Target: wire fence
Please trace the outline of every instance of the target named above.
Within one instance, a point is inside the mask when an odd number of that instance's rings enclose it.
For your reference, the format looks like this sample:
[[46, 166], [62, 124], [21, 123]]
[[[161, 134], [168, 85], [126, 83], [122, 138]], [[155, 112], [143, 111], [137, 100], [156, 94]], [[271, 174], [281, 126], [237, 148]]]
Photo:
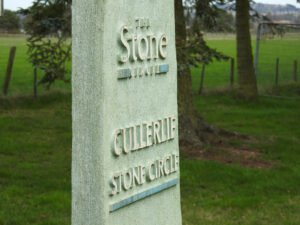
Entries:
[[[253, 52], [255, 64], [256, 77], [260, 95], [272, 95], [276, 96], [280, 94], [276, 90], [287, 86], [300, 84], [300, 25], [278, 24], [263, 24], [258, 27], [258, 36], [253, 35], [252, 40]], [[238, 82], [236, 60], [236, 42], [233, 35], [231, 39], [227, 35], [224, 39], [220, 33], [217, 39], [215, 33], [212, 39], [208, 34], [206, 38], [210, 46], [217, 49], [232, 58], [226, 62], [214, 62], [206, 67], [204, 71], [201, 67], [193, 69], [194, 91], [200, 94], [222, 90], [234, 89], [238, 87], [237, 80]]]
[[[274, 34], [272, 30], [264, 29], [261, 33], [259, 44], [259, 50], [257, 54], [255, 36], [253, 36], [253, 40], [254, 55], [258, 55], [256, 59], [256, 72], [259, 90], [260, 95], [279, 95], [273, 92], [275, 88], [291, 84], [300, 84], [300, 26], [295, 27], [287, 26], [282, 35]], [[236, 43], [234, 34], [230, 35], [226, 34], [215, 34], [210, 36], [206, 35], [206, 40], [211, 47], [231, 57], [229, 61], [215, 62], [208, 65], [204, 68], [201, 65], [197, 68], [192, 69], [193, 75], [193, 89], [195, 93], [205, 93], [213, 91], [236, 89], [238, 86], [236, 55]], [[38, 89], [40, 94], [46, 91], [43, 87], [36, 88], [35, 84], [42, 74], [42, 71], [36, 71], [29, 61], [27, 55], [26, 36], [12, 37], [0, 37], [0, 78], [1, 87], [3, 87], [8, 65], [9, 53], [12, 46], [17, 46], [17, 51], [10, 80], [10, 85], [8, 89], [8, 95], [36, 95]], [[63, 82], [57, 82], [50, 90], [70, 90], [70, 85]]]
[[258, 26], [255, 57], [255, 66], [258, 84], [260, 88], [260, 92], [263, 93], [267, 91], [272, 87], [276, 87], [289, 84], [296, 83], [298, 82], [300, 61], [300, 24], [291, 24], [269, 23], [263, 23]]
[[[44, 75], [44, 71], [40, 69], [34, 67], [30, 61], [27, 52], [28, 49], [27, 44], [27, 36], [23, 35], [0, 35], [0, 98], [6, 96], [32, 96], [36, 97], [41, 94], [47, 93], [50, 91], [41, 85], [37, 85], [39, 81]], [[56, 81], [51, 87], [51, 91], [57, 91], [70, 92], [71, 87], [70, 83], [66, 83], [63, 81]], [[12, 57], [12, 47], [16, 46], [16, 50], [13, 55], [15, 57]], [[68, 62], [68, 68], [72, 67], [71, 66], [71, 62]], [[9, 60], [13, 58], [15, 60]], [[68, 73], [68, 77], [70, 76]]]

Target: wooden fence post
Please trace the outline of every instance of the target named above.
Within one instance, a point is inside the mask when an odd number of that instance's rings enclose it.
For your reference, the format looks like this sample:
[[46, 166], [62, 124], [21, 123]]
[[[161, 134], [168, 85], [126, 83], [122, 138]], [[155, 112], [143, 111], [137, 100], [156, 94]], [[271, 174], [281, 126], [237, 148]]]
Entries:
[[11, 47], [10, 51], [9, 58], [7, 66], [3, 88], [3, 92], [4, 96], [7, 96], [8, 92], [8, 90], [12, 74], [12, 73], [14, 62], [15, 57], [16, 53], [16, 47], [14, 46], [15, 47]]
[[234, 81], [235, 67], [235, 59], [233, 58], [231, 58], [230, 63], [230, 88], [233, 89], [234, 85]]
[[296, 60], [294, 61], [293, 74], [293, 79], [296, 83], [298, 79], [298, 61]]
[[276, 60], [275, 76], [275, 85], [278, 86], [279, 82], [279, 68], [280, 60], [278, 57]]
[[33, 86], [34, 98], [37, 98], [38, 93], [37, 90], [37, 68], [38, 67], [34, 66], [34, 77]]
[[199, 89], [198, 94], [201, 95], [203, 91], [204, 82], [205, 72], [206, 66], [204, 63], [202, 66], [201, 76], [200, 85]]

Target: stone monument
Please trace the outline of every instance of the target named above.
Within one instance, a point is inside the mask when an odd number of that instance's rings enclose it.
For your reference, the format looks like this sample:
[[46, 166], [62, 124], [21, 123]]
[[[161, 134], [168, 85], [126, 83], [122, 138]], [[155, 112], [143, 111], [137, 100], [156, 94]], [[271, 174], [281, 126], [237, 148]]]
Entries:
[[178, 128], [177, 103], [177, 73], [175, 41], [174, 0], [73, 0], [73, 73], [72, 77], [73, 99], [72, 200], [72, 225], [181, 225], [179, 169]]
[[0, 16], [4, 15], [3, 14], [4, 6], [4, 4], [3, 0], [0, 0]]

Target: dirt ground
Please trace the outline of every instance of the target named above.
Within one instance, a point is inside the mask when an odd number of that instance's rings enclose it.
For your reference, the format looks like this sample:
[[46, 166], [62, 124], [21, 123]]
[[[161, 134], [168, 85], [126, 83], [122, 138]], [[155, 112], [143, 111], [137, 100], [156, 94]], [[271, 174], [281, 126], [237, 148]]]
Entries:
[[[269, 161], [263, 159], [261, 151], [257, 149], [248, 146], [258, 141], [253, 138], [244, 136], [242, 137], [236, 137], [229, 139], [231, 140], [226, 139], [226, 141], [221, 139], [215, 142], [211, 142], [211, 144], [203, 147], [199, 147], [191, 146], [184, 144], [180, 144], [181, 152], [184, 157], [194, 159], [214, 161], [225, 164], [234, 164], [239, 165], [250, 168], [265, 169], [271, 168], [273, 165], [273, 163]], [[236, 141], [237, 142], [242, 142], [238, 146], [234, 146], [234, 144], [229, 144]]]

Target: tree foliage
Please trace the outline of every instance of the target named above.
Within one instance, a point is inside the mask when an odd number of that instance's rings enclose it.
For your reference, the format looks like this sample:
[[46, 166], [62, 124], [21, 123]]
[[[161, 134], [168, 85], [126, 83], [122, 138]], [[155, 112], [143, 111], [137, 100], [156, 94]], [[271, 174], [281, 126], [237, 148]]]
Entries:
[[[205, 23], [207, 29], [211, 28], [216, 27], [218, 17], [222, 11], [216, 5], [218, 2], [220, 5], [224, 1], [200, 0], [186, 0], [183, 7], [184, 11], [185, 17], [180, 20], [185, 20], [185, 27], [189, 28], [185, 31], [187, 37], [180, 40], [179, 41], [177, 37], [177, 42], [183, 42], [181, 43], [177, 43], [177, 51], [179, 71], [184, 70], [186, 66], [191, 67], [197, 67], [203, 64], [209, 64], [215, 60], [219, 61], [224, 60], [228, 60], [229, 57], [213, 48], [209, 47], [204, 39], [202, 31], [203, 31], [203, 26], [200, 25]], [[177, 23], [180, 21], [176, 21]], [[184, 60], [180, 59], [184, 58]]]
[[233, 0], [185, 0], [185, 9], [189, 11], [194, 11], [195, 16], [195, 20], [200, 24], [205, 25], [202, 28], [209, 30], [213, 30], [217, 27], [219, 26], [220, 19], [225, 16], [224, 15], [225, 11], [221, 7], [227, 5], [235, 1]]
[[218, 61], [225, 61], [229, 59], [230, 58], [226, 55], [220, 52], [216, 49], [209, 47], [203, 37], [203, 35], [201, 32], [197, 32], [189, 36], [189, 37], [186, 42], [184, 49], [177, 48], [178, 53], [179, 57], [183, 57], [186, 58], [187, 65], [180, 65], [179, 63], [180, 71], [182, 66], [194, 67], [198, 67], [198, 66], [203, 64], [207, 65], [215, 60]]
[[20, 20], [16, 12], [11, 11], [9, 10], [5, 10], [3, 14], [4, 15], [0, 17], [0, 32], [12, 33], [13, 32], [19, 32], [20, 26]]
[[35, 66], [44, 71], [44, 75], [39, 83], [44, 85], [49, 88], [56, 80], [68, 81], [66, 75], [68, 72], [66, 68], [66, 63], [71, 59], [71, 43], [70, 39], [71, 35], [71, 0], [35, 0], [30, 8], [21, 10], [21, 13], [27, 17], [25, 25], [25, 30], [30, 36], [28, 39], [28, 52], [31, 63]]

